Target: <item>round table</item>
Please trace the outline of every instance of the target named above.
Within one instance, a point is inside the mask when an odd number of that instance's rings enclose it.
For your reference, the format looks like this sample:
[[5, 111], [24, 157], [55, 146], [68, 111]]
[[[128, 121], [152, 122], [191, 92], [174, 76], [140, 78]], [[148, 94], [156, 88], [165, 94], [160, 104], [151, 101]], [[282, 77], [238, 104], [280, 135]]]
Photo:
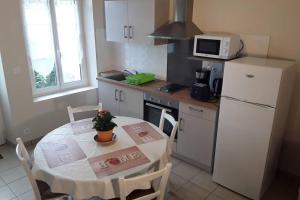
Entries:
[[[119, 176], [130, 177], [142, 174], [164, 167], [168, 160], [166, 151], [167, 145], [167, 136], [156, 126], [148, 122], [163, 138], [158, 140], [138, 145], [127, 133], [122, 127], [123, 126], [143, 122], [143, 120], [127, 117], [120, 117], [118, 116], [112, 120], [119, 126], [114, 129], [114, 132], [117, 136], [117, 141], [110, 145], [103, 145], [97, 144], [94, 140], [94, 136], [96, 135], [96, 131], [86, 126], [91, 126], [91, 119], [85, 119], [64, 125], [52, 131], [39, 141], [34, 150], [34, 159], [32, 171], [36, 179], [46, 182], [51, 188], [52, 192], [57, 193], [64, 193], [72, 196], [76, 199], [87, 199], [93, 196], [97, 196], [104, 199], [111, 199], [119, 196], [118, 183]], [[97, 177], [90, 165], [88, 159], [93, 157], [136, 146], [150, 161], [150, 162], [107, 176], [97, 178]], [[70, 138], [75, 141], [86, 156], [85, 158], [66, 164], [59, 166], [50, 168], [47, 161], [45, 154], [44, 144], [57, 143], [64, 141], [70, 140]], [[147, 189], [149, 184], [140, 187], [140, 189]], [[86, 127], [80, 128], [81, 125]], [[79, 133], [81, 129], [83, 133]], [[129, 190], [128, 194], [133, 190]]]

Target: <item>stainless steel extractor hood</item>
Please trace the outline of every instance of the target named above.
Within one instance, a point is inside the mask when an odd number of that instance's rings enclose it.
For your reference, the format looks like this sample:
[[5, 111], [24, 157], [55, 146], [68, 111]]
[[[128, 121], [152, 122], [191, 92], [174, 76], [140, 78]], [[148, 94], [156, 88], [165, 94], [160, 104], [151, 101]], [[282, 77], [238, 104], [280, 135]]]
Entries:
[[175, 2], [175, 21], [171, 23], [158, 28], [156, 31], [148, 36], [151, 37], [158, 39], [162, 39], [181, 40], [187, 40], [195, 36], [195, 35], [202, 34], [202, 31], [192, 22], [193, 4], [193, 0], [174, 0]]

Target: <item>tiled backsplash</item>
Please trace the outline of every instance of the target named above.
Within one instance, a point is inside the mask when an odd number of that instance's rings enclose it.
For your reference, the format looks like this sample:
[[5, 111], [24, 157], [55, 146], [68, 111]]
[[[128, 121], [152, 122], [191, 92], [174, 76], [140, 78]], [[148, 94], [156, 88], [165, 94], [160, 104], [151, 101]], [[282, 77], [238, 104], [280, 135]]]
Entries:
[[120, 57], [117, 59], [112, 60], [114, 66], [119, 66], [123, 69], [133, 69], [139, 72], [145, 72], [154, 73], [157, 78], [166, 80], [167, 66], [167, 45], [154, 46], [150, 46], [137, 44], [120, 44], [114, 43], [114, 53], [115, 57]]

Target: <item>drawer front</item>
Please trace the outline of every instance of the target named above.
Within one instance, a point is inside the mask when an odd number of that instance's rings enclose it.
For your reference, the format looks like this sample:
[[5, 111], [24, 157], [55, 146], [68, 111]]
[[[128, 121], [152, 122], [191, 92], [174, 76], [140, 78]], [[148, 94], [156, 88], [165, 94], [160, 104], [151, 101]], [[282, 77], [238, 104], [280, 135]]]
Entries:
[[208, 109], [203, 107], [191, 105], [190, 104], [180, 103], [179, 110], [181, 112], [197, 117], [211, 121], [215, 121], [216, 119], [216, 113], [218, 113], [214, 110]]
[[235, 98], [244, 101], [263, 104], [268, 105], [274, 107], [276, 106], [277, 98], [278, 93], [281, 80], [282, 70], [277, 68], [254, 66], [243, 64], [244, 65], [233, 63], [227, 62], [225, 66], [223, 85], [222, 92], [222, 96], [225, 96]]

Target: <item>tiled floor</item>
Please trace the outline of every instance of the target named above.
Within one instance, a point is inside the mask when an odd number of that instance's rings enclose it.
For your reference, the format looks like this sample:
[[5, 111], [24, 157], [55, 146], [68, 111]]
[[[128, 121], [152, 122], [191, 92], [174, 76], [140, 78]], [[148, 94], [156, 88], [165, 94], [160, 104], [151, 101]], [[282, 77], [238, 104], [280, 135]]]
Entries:
[[[203, 171], [177, 159], [173, 158], [172, 162], [173, 166], [172, 172], [170, 178], [170, 182], [168, 192], [166, 196], [166, 200], [247, 200], [247, 198], [241, 196], [213, 182], [211, 175]], [[34, 200], [32, 189], [23, 169], [20, 164], [15, 154], [15, 148], [9, 145], [0, 146], [0, 154], [2, 154], [4, 158], [0, 160], [0, 200]], [[293, 200], [297, 199], [297, 189], [299, 185], [298, 182], [293, 179], [283, 176], [279, 176], [274, 182], [270, 189], [262, 200]], [[33, 149], [33, 145], [27, 148], [31, 152]]]

